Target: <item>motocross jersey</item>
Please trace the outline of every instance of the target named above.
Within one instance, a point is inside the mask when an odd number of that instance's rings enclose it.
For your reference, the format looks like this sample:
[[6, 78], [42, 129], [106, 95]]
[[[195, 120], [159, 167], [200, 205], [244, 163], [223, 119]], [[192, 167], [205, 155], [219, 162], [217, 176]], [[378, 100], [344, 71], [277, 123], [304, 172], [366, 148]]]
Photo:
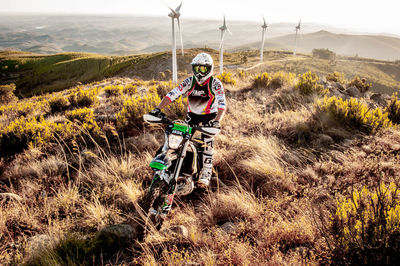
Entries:
[[169, 92], [166, 96], [171, 102], [175, 100], [185, 93], [188, 92], [188, 112], [189, 112], [201, 115], [215, 113], [219, 110], [226, 110], [226, 101], [224, 92], [223, 87], [221, 81], [216, 78], [212, 77], [202, 85], [198, 84], [194, 76], [192, 76], [184, 80], [180, 85]]

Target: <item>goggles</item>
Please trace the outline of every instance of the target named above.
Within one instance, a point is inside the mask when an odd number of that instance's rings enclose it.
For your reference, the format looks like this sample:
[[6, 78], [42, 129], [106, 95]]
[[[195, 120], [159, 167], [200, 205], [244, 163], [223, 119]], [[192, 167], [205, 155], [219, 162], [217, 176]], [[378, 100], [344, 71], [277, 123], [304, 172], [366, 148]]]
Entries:
[[209, 66], [201, 65], [197, 65], [193, 66], [193, 68], [194, 72], [199, 73], [200, 73], [204, 74], [208, 72], [210, 68]]

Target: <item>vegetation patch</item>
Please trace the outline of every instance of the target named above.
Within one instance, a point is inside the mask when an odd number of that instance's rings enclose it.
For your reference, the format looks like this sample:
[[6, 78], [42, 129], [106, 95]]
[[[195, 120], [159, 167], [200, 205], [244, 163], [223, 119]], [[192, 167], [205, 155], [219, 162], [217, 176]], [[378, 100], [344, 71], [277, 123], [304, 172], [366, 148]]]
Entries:
[[354, 98], [350, 98], [349, 100], [344, 100], [339, 97], [333, 96], [329, 98], [325, 96], [323, 100], [319, 100], [316, 102], [317, 114], [318, 116], [327, 115], [331, 121], [334, 121], [345, 125], [368, 133], [377, 131], [378, 129], [391, 127], [392, 123], [389, 118], [387, 113], [378, 108], [372, 110], [365, 104]]
[[221, 74], [216, 76], [221, 82], [225, 84], [236, 85], [236, 81], [237, 82], [232, 76], [232, 73], [230, 72], [224, 72]]
[[301, 94], [306, 95], [315, 94], [313, 93], [322, 94], [326, 94], [328, 90], [324, 89], [323, 85], [319, 84], [319, 79], [318, 75], [310, 71], [300, 75], [299, 76], [299, 80], [297, 83], [295, 87]]
[[388, 116], [391, 121], [396, 124], [400, 124], [400, 102], [398, 98], [397, 93], [394, 93], [391, 98], [391, 100], [386, 109], [386, 112], [388, 112]]
[[5, 104], [10, 102], [16, 100], [16, 98], [14, 94], [15, 88], [15, 84], [10, 84], [6, 85], [0, 85], [0, 104]]
[[97, 94], [98, 96], [98, 88], [91, 89], [85, 90], [81, 87], [80, 86], [78, 87], [72, 91], [68, 98], [72, 106], [77, 107], [90, 107], [98, 103]]
[[397, 263], [400, 258], [400, 191], [398, 186], [394, 182], [387, 185], [381, 183], [376, 189], [372, 190], [365, 188], [353, 192], [350, 199], [338, 199], [336, 212], [331, 221], [331, 228], [335, 246], [334, 255], [334, 261], [352, 265], [379, 264], [383, 262], [388, 265], [393, 265]]

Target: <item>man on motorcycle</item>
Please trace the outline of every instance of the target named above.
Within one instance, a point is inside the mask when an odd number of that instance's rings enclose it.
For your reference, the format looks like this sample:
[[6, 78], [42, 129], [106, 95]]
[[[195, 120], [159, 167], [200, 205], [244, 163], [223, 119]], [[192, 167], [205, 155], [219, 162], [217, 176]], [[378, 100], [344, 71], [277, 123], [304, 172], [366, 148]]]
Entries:
[[[188, 108], [187, 115], [185, 122], [192, 126], [201, 125], [205, 126], [218, 127], [220, 122], [224, 115], [226, 110], [226, 102], [222, 82], [216, 78], [212, 76], [214, 67], [212, 57], [206, 53], [200, 53], [191, 62], [193, 73], [194, 75], [186, 79], [177, 87], [172, 90], [164, 97], [159, 105], [153, 110], [149, 114], [160, 117], [165, 115], [160, 111], [185, 93], [188, 92]], [[214, 142], [213, 138], [202, 135], [203, 141], [207, 144], [207, 148], [203, 151], [203, 167], [200, 178], [198, 182], [198, 186], [205, 188], [209, 186], [210, 181], [212, 174], [213, 157], [214, 149]]]

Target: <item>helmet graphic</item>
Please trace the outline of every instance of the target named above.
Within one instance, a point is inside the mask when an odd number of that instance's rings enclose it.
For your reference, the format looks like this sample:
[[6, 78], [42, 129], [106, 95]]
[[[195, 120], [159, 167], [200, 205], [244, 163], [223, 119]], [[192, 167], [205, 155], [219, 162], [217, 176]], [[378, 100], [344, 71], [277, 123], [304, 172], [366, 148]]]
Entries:
[[193, 72], [196, 79], [199, 84], [201, 84], [208, 80], [212, 75], [213, 73], [213, 60], [211, 56], [209, 54], [205, 53], [200, 53], [193, 59], [191, 63]]

